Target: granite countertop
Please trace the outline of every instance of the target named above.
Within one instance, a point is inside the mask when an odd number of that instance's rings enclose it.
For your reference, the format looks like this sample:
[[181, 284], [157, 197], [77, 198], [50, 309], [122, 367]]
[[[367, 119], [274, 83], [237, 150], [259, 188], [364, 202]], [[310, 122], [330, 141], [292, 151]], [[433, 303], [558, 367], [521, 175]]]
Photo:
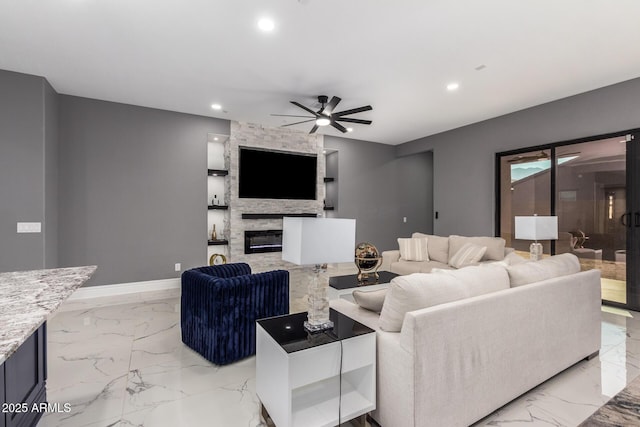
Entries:
[[86, 282], [96, 270], [96, 266], [79, 267], [0, 273], [0, 364], [9, 358], [23, 342], [27, 340], [47, 319], [75, 290]]

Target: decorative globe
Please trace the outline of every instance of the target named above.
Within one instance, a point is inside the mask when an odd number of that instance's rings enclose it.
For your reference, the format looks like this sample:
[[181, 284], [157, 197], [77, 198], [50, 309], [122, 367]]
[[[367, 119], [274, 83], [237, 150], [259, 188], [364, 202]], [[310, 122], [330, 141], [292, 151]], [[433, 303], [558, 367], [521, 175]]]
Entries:
[[378, 277], [377, 270], [381, 262], [381, 258], [377, 249], [373, 244], [366, 242], [357, 244], [355, 251], [355, 263], [359, 270], [358, 279], [359, 281], [368, 280], [368, 273], [375, 272], [376, 280]]

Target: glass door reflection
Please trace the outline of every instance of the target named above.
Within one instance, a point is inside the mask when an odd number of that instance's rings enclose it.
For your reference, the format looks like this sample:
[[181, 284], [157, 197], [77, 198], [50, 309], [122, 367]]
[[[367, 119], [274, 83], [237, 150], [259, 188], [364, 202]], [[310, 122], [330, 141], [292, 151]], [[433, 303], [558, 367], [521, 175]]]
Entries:
[[626, 141], [619, 137], [556, 147], [556, 213], [558, 217], [558, 239], [556, 243], [556, 253], [572, 253], [578, 257], [583, 270], [596, 268], [602, 271], [602, 299], [621, 304], [627, 304], [626, 255], [626, 228], [623, 224], [627, 210], [626, 195]]

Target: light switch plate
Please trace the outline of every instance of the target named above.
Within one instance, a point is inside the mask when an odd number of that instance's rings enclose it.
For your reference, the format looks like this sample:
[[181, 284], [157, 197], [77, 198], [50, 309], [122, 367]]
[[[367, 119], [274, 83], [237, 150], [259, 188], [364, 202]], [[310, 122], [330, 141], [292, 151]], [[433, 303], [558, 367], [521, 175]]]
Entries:
[[18, 222], [17, 225], [17, 233], [41, 233], [41, 223], [39, 222]]

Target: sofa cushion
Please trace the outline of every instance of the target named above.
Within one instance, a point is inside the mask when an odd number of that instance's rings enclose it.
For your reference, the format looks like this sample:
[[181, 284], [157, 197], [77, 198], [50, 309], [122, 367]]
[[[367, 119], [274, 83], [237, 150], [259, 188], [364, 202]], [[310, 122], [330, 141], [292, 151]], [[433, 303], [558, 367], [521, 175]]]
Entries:
[[510, 279], [511, 287], [515, 287], [545, 280], [552, 278], [576, 273], [580, 271], [580, 264], [578, 259], [575, 255], [568, 253], [553, 256], [537, 261], [523, 262], [506, 267]]
[[355, 301], [359, 306], [365, 309], [379, 313], [382, 309], [382, 308], [388, 289], [380, 289], [371, 291], [358, 290], [354, 290], [352, 294]]
[[471, 243], [481, 246], [486, 246], [487, 249], [482, 259], [485, 260], [493, 260], [500, 261], [504, 258], [505, 246], [505, 240], [498, 237], [467, 237], [455, 235], [451, 235], [449, 238], [449, 255], [448, 262], [450, 262], [451, 258], [457, 253], [464, 244]]
[[470, 266], [455, 270], [438, 270], [438, 273], [452, 276], [466, 284], [468, 288], [471, 297], [475, 296], [507, 289], [510, 287], [510, 279], [506, 269], [500, 262], [494, 262], [474, 266]]
[[487, 249], [487, 246], [481, 246], [471, 243], [465, 243], [458, 251], [449, 261], [449, 265], [457, 269], [467, 266], [473, 265], [477, 263], [481, 260]]
[[430, 260], [434, 260], [442, 263], [447, 264], [449, 259], [449, 238], [440, 236], [423, 234], [424, 233], [414, 232], [412, 235], [413, 238], [428, 238], [428, 252]]
[[402, 275], [406, 275], [414, 273], [427, 273], [431, 272], [433, 268], [449, 269], [453, 268], [446, 264], [435, 261], [414, 262], [410, 261], [400, 261], [398, 262], [394, 262], [390, 264], [390, 271], [394, 273]]
[[379, 323], [381, 329], [390, 332], [400, 332], [404, 318], [407, 312], [465, 298], [470, 296], [469, 290], [463, 282], [452, 276], [445, 274], [415, 273], [405, 276], [398, 276], [392, 280], [381, 311]]
[[400, 260], [409, 261], [429, 261], [428, 250], [428, 240], [425, 238], [398, 238], [397, 240], [399, 245], [400, 255]]
[[457, 270], [440, 270], [436, 273], [418, 273], [397, 277], [392, 280], [384, 301], [380, 315], [379, 325], [382, 330], [390, 332], [397, 332], [401, 330], [405, 314], [412, 311], [466, 298], [506, 289], [510, 287], [509, 275], [504, 267], [499, 265], [482, 265], [467, 267]]

